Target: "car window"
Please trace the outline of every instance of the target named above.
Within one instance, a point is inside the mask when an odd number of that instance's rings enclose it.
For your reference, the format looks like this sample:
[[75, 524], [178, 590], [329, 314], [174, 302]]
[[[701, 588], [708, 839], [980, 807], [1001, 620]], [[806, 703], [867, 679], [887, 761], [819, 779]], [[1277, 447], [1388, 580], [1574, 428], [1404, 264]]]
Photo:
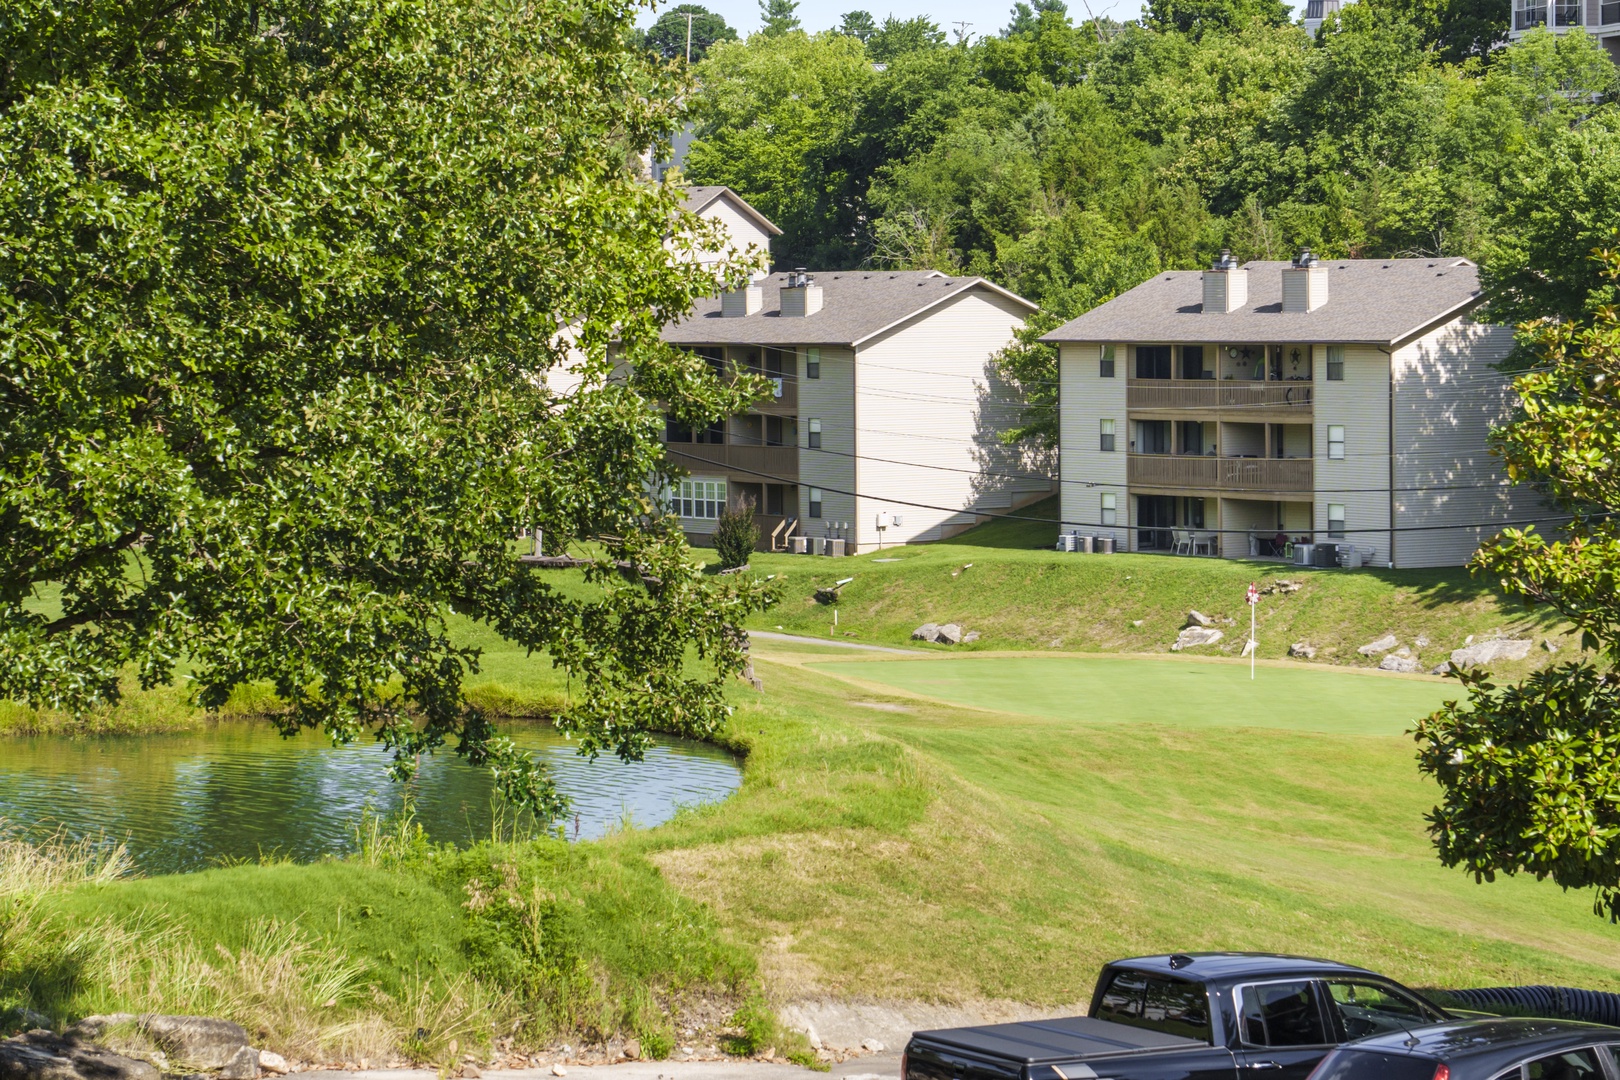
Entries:
[[1620, 1078], [1620, 1044], [1611, 1044], [1600, 1048], [1600, 1053], [1606, 1055], [1611, 1063], [1614, 1067], [1614, 1075]]
[[1342, 1021], [1348, 1039], [1355, 1039], [1374, 1034], [1400, 1030], [1444, 1019], [1440, 1013], [1413, 997], [1400, 993], [1391, 987], [1365, 982], [1331, 980], [1326, 983], [1330, 999]]
[[1166, 977], [1130, 971], [1120, 971], [1115, 973], [1105, 989], [1094, 1012], [1096, 1018], [1181, 1036], [1208, 1041], [1210, 1033], [1207, 993], [1202, 984]]
[[1342, 1048], [1329, 1055], [1311, 1075], [1311, 1080], [1433, 1080], [1439, 1073], [1440, 1063], [1430, 1058], [1408, 1056], [1404, 1054], [1390, 1054]]
[[1240, 1012], [1244, 1041], [1253, 1045], [1278, 1047], [1320, 1045], [1333, 1042], [1326, 1033], [1310, 981], [1297, 981], [1251, 985], [1240, 988]]
[[1525, 1069], [1525, 1080], [1605, 1080], [1593, 1048], [1582, 1048], [1535, 1059], [1527, 1063]]

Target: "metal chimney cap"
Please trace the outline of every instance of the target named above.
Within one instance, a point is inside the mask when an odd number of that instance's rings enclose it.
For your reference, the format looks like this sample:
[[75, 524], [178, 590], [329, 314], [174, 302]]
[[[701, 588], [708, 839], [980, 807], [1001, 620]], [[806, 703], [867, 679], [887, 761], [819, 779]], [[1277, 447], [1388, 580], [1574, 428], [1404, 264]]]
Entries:
[[1217, 258], [1212, 265], [1212, 269], [1217, 270], [1230, 270], [1238, 268], [1238, 263], [1229, 248], [1223, 248]]
[[1304, 246], [1295, 257], [1293, 261], [1293, 265], [1298, 268], [1308, 268], [1315, 267], [1319, 261], [1316, 255], [1310, 250], [1308, 246]]

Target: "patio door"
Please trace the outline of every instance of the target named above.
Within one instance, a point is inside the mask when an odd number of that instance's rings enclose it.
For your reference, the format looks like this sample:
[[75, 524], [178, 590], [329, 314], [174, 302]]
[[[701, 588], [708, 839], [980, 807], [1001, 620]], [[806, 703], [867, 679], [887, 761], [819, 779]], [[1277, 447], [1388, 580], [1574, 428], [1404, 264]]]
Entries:
[[1175, 525], [1176, 498], [1172, 496], [1155, 496], [1141, 495], [1137, 497], [1138, 550], [1171, 550], [1173, 546], [1172, 529]]

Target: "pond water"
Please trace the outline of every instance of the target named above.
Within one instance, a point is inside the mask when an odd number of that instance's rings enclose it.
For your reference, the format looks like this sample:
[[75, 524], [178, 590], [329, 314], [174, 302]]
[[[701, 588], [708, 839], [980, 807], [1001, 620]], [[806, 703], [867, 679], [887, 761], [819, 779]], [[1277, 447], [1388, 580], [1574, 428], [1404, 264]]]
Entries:
[[[82, 738], [42, 737], [0, 739], [0, 825], [32, 835], [60, 830], [71, 836], [126, 841], [138, 869], [145, 874], [188, 872], [273, 854], [302, 862], [356, 850], [355, 826], [367, 808], [384, 815], [400, 810], [404, 793], [384, 772], [390, 755], [375, 743], [336, 747], [315, 732], [285, 740], [268, 724], [230, 723], [202, 731], [176, 734]], [[570, 839], [593, 839], [629, 820], [641, 828], [671, 819], [679, 807], [723, 799], [739, 786], [742, 774], [733, 755], [707, 744], [663, 737], [641, 763], [625, 763], [608, 754], [590, 762], [548, 727], [510, 731], [515, 743], [547, 762], [560, 790], [573, 801], [565, 832]], [[445, 752], [425, 759], [411, 787], [416, 817], [432, 840], [464, 844], [490, 835], [495, 812], [490, 774]]]

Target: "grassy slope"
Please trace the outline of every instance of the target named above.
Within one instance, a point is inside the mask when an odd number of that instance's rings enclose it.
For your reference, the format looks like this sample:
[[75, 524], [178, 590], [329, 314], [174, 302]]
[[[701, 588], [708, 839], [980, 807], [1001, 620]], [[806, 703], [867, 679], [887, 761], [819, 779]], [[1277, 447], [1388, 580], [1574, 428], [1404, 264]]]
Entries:
[[[1318, 648], [1317, 663], [1376, 666], [1355, 649], [1389, 631], [1410, 647], [1420, 635], [1431, 643], [1417, 651], [1426, 667], [1440, 663], [1468, 637], [1507, 633], [1549, 638], [1567, 652], [1575, 642], [1550, 612], [1527, 610], [1461, 569], [1398, 571], [1303, 570], [1278, 564], [1150, 555], [1085, 556], [1032, 548], [1052, 530], [1039, 523], [996, 521], [967, 532], [951, 542], [902, 548], [840, 560], [758, 553], [752, 563], [757, 572], [779, 575], [784, 602], [751, 622], [752, 627], [824, 636], [831, 632], [832, 609], [813, 601], [814, 588], [853, 576], [840, 595], [838, 634], [864, 641], [903, 645], [920, 622], [956, 622], [982, 633], [981, 641], [957, 649], [1026, 649], [1142, 653], [1167, 651], [1191, 609], [1234, 622], [1220, 625], [1228, 639], [1201, 652], [1236, 654], [1248, 632], [1244, 591], [1252, 581], [1263, 585], [1281, 578], [1302, 583], [1299, 592], [1263, 596], [1257, 614], [1261, 657], [1285, 657], [1291, 643], [1304, 641]], [[1525, 663], [1501, 666], [1509, 675], [1549, 661], [1549, 655], [1537, 648]]]

